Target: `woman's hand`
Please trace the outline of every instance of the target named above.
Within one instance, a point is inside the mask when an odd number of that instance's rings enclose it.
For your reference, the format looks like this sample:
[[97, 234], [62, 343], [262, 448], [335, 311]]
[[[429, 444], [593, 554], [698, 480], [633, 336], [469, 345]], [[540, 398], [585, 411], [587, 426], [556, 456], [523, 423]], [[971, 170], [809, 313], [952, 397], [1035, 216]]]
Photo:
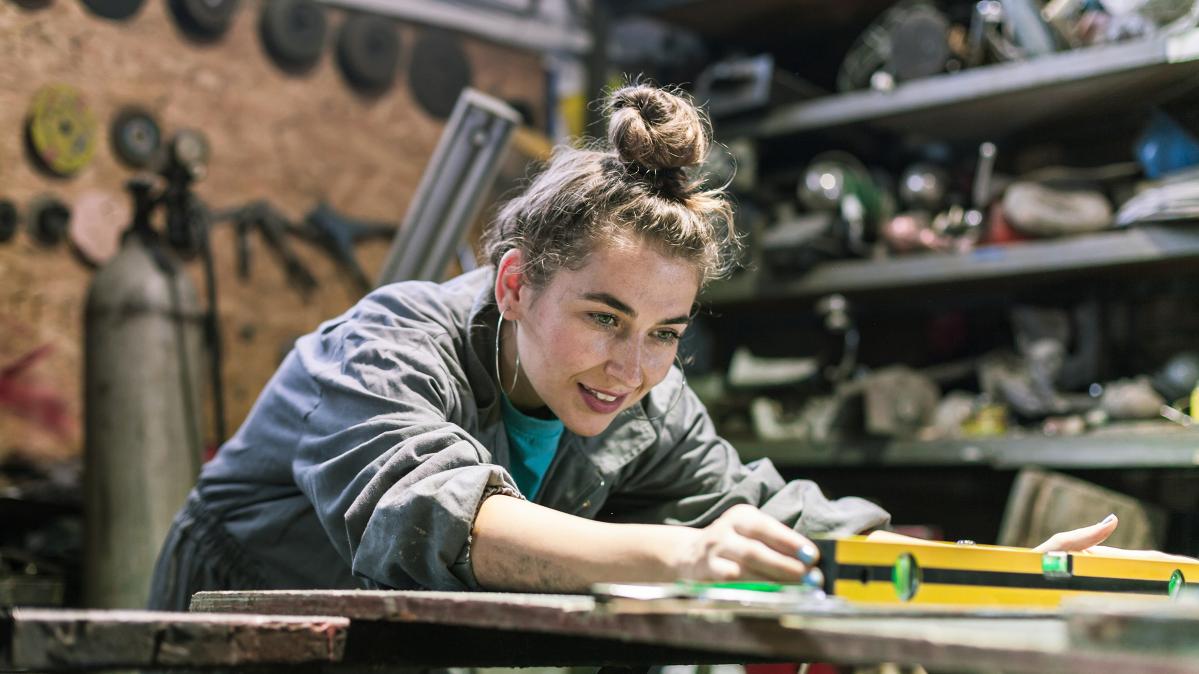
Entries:
[[823, 586], [823, 576], [815, 566], [820, 554], [813, 543], [790, 528], [752, 506], [742, 504], [730, 508], [711, 524], [702, 529], [694, 530], [695, 535], [681, 552], [677, 565], [679, 577], [684, 579], [724, 581], [754, 579], [796, 583], [805, 582], [814, 586]]
[[1033, 549], [1040, 552], [1054, 552], [1058, 551], [1071, 552], [1081, 552], [1090, 550], [1104, 541], [1114, 532], [1118, 525], [1118, 519], [1114, 514], [1110, 514], [1103, 520], [1093, 525], [1073, 530], [1055, 534]]
[[1113, 533], [1118, 524], [1118, 518], [1112, 514], [1099, 523], [1071, 531], [1061, 532], [1054, 535], [1034, 549], [1041, 552], [1058, 551], [1092, 553], [1115, 557], [1121, 557], [1134, 559], [1194, 563], [1199, 561], [1190, 557], [1175, 555], [1152, 550], [1131, 550], [1099, 545]]

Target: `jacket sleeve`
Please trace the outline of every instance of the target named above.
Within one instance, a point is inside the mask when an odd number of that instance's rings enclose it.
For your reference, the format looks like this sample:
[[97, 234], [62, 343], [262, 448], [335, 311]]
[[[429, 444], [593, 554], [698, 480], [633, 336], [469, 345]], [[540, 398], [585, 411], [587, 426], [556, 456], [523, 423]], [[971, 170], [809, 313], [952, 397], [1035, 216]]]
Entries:
[[875, 504], [855, 496], [829, 500], [814, 482], [807, 480], [785, 482], [768, 458], [743, 464], [732, 445], [717, 435], [706, 409], [689, 387], [680, 382], [669, 396], [678, 400], [662, 403], [665, 394], [656, 397], [649, 407], [659, 409], [663, 419], [658, 422], [658, 443], [627, 466], [605, 505], [606, 518], [622, 521], [658, 522], [704, 527], [730, 507], [742, 503], [753, 505], [806, 535], [847, 535], [887, 526], [890, 515]]
[[391, 327], [382, 334], [341, 323], [308, 337], [312, 342], [297, 347], [318, 390], [318, 403], [307, 415], [292, 467], [294, 480], [313, 505], [323, 527], [338, 552], [368, 586], [457, 590], [478, 588], [469, 559], [470, 529], [484, 496], [499, 492], [520, 497], [508, 471], [489, 463], [491, 452], [451, 420], [463, 405], [473, 406], [473, 400], [462, 401], [466, 385], [455, 383], [450, 371], [455, 358], [451, 348], [420, 329]]

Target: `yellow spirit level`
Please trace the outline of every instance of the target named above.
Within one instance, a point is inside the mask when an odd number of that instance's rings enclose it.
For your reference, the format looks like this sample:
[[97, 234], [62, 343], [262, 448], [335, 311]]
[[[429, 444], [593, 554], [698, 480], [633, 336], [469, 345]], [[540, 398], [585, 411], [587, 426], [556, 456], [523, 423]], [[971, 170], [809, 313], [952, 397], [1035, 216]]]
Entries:
[[1170, 598], [1180, 593], [1188, 579], [1199, 580], [1199, 563], [1169, 560], [1145, 560], [1099, 554], [1055, 552], [1043, 553], [1024, 548], [922, 541], [874, 541], [861, 536], [815, 541], [821, 552], [819, 566], [825, 577], [824, 592], [851, 602], [884, 603], [904, 603], [914, 605], [1058, 606], [1065, 597], [1090, 594], [1113, 593], [1130, 596]]

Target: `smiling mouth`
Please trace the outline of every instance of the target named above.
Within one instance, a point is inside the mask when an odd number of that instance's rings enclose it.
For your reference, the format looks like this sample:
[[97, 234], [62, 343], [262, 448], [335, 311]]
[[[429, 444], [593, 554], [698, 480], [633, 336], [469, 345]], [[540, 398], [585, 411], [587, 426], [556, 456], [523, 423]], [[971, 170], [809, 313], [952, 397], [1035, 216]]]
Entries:
[[601, 392], [586, 386], [585, 384], [581, 386], [589, 393], [593, 395], [598, 399], [604, 402], [613, 402], [624, 396], [616, 396]]

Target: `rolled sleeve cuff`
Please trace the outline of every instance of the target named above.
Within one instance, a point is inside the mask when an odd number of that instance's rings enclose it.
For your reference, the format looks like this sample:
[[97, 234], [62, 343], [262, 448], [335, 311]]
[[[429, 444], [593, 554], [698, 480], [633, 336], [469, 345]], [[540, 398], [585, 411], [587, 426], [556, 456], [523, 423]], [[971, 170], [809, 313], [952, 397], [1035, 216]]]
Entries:
[[[510, 476], [500, 468], [491, 472], [487, 483], [475, 508], [475, 517], [477, 517], [483, 503], [489, 497], [495, 495], [502, 495], [525, 499]], [[469, 532], [458, 556], [450, 566], [449, 571], [466, 587], [472, 590], [482, 590], [473, 571], [473, 563], [471, 555], [473, 537]]]

